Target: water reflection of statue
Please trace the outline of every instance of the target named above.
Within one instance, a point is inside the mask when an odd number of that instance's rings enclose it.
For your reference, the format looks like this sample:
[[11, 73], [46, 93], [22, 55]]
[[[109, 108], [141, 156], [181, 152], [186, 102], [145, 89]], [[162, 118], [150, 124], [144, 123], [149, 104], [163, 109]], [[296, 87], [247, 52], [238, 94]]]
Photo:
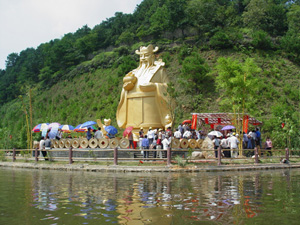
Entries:
[[140, 47], [140, 51], [136, 50], [136, 54], [140, 55], [140, 62], [139, 67], [128, 73], [123, 79], [123, 85], [119, 105], [117, 111], [117, 122], [119, 127], [124, 128], [131, 126], [132, 125], [137, 132], [140, 127], [146, 129], [150, 127], [155, 128], [160, 128], [171, 125], [170, 114], [167, 104], [167, 97], [165, 96], [168, 80], [164, 68], [164, 62], [160, 61], [155, 61], [155, 57], [154, 53], [158, 51], [158, 46], [154, 50], [152, 45]]

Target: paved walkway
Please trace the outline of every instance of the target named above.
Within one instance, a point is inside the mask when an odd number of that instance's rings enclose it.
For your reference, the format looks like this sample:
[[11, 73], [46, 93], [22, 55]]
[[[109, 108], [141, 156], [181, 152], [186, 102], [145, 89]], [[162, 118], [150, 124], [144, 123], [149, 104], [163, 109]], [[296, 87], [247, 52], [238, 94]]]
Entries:
[[188, 166], [184, 168], [178, 167], [177, 165], [167, 166], [117, 166], [109, 165], [111, 166], [91, 165], [87, 164], [89, 163], [75, 164], [65, 164], [45, 163], [41, 162], [37, 163], [33, 162], [24, 163], [18, 162], [0, 162], [0, 167], [24, 168], [35, 169], [41, 169], [75, 171], [80, 171], [103, 172], [212, 172], [237, 171], [260, 170], [285, 169], [300, 168], [300, 163], [288, 164], [275, 163], [273, 164], [266, 164], [244, 165], [229, 165], [215, 166], [211, 165], [199, 166]]

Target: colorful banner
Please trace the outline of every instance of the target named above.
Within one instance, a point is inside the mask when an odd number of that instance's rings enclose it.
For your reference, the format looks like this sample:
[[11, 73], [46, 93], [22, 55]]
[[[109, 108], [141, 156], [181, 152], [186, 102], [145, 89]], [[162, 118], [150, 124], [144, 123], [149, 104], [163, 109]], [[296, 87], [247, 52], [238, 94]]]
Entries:
[[193, 114], [192, 117], [192, 122], [191, 129], [192, 129], [196, 130], [197, 128], [197, 114]]
[[246, 115], [243, 117], [243, 130], [246, 134], [248, 130], [249, 117], [250, 116]]

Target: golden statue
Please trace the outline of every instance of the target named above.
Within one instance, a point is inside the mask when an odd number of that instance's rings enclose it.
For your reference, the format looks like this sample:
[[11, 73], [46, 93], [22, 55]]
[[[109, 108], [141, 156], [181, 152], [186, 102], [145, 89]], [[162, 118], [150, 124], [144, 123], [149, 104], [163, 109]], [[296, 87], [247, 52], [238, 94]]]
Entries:
[[138, 132], [139, 128], [142, 127], [147, 131], [150, 126], [152, 129], [159, 128], [164, 128], [166, 125], [171, 126], [173, 122], [169, 119], [171, 114], [168, 108], [168, 98], [166, 94], [168, 79], [164, 67], [165, 63], [161, 61], [155, 61], [155, 57], [154, 53], [158, 51], [158, 46], [154, 49], [152, 45], [146, 46], [141, 46], [139, 51], [136, 49], [136, 54], [140, 55], [140, 62], [138, 68], [135, 69], [127, 74], [123, 79], [123, 86], [117, 112], [117, 123], [120, 128], [125, 128], [131, 126], [134, 128], [134, 132]]
[[98, 120], [97, 118], [97, 123], [98, 127], [100, 127], [102, 131], [102, 133], [105, 135], [108, 133], [105, 131], [105, 127], [110, 125], [111, 123], [111, 119], [104, 119], [104, 126], [99, 118]]

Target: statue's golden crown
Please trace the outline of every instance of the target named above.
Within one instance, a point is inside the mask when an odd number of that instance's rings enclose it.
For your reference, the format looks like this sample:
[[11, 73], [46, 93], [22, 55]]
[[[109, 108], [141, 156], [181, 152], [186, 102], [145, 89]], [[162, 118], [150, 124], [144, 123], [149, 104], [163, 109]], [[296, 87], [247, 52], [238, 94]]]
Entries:
[[135, 53], [139, 55], [141, 54], [150, 53], [154, 53], [158, 51], [160, 49], [157, 47], [156, 46], [154, 50], [153, 45], [149, 44], [151, 45], [146, 46], [148, 47], [144, 46], [142, 46], [141, 45], [140, 50], [136, 50]]

